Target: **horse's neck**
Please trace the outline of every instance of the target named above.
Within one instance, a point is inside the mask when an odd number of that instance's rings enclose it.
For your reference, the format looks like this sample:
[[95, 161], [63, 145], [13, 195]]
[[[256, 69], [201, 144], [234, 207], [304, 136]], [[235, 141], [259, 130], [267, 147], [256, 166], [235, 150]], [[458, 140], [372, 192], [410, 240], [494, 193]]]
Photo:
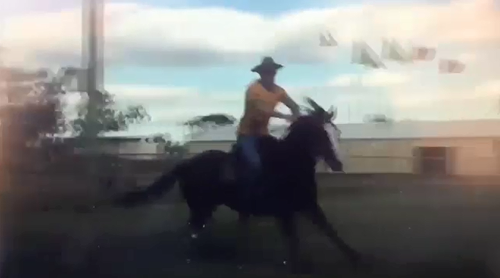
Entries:
[[291, 142], [284, 139], [280, 141], [280, 154], [284, 157], [286, 157], [286, 162], [288, 166], [292, 168], [313, 167], [315, 166], [315, 158], [308, 152], [307, 148], [299, 144], [295, 144]]
[[262, 138], [260, 142], [261, 142], [263, 148], [261, 154], [265, 157], [263, 158], [271, 163], [268, 165], [274, 165], [278, 164], [280, 168], [289, 169], [298, 169], [306, 167], [315, 167], [315, 158], [311, 156], [308, 152], [307, 148], [303, 148], [305, 147], [299, 143], [295, 143], [291, 140], [288, 141], [286, 137], [281, 139], [273, 138]]

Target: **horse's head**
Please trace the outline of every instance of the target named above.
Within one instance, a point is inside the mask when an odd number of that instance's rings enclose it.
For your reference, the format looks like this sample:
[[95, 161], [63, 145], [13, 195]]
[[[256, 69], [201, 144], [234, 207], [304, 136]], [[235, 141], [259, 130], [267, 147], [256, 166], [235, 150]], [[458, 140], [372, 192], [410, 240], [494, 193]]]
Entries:
[[289, 128], [289, 132], [287, 138], [294, 141], [302, 148], [315, 158], [323, 158], [332, 170], [333, 171], [339, 172], [343, 171], [343, 165], [340, 159], [338, 150], [339, 146], [340, 131], [333, 122], [335, 119], [337, 114], [336, 109], [331, 108], [327, 111], [325, 110], [310, 98], [305, 99], [313, 109], [307, 109], [309, 114], [299, 117]]

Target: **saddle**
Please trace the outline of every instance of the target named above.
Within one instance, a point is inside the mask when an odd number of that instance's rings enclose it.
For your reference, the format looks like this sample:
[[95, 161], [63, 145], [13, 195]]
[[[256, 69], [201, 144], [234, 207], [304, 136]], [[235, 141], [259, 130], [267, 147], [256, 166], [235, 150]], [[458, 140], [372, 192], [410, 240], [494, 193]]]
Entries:
[[227, 159], [223, 165], [222, 170], [222, 179], [226, 182], [235, 182], [242, 177], [245, 170], [247, 169], [248, 165], [246, 161], [241, 152], [241, 149], [235, 144], [233, 144]]
[[[237, 144], [233, 144], [229, 153], [227, 161], [224, 164], [222, 168], [222, 176], [224, 181], [231, 182], [236, 182], [239, 178], [243, 178], [249, 166], [248, 162], [242, 153], [241, 148]], [[259, 143], [263, 146], [268, 150], [275, 150], [279, 149], [277, 144], [279, 140], [271, 136], [265, 136], [260, 139]], [[266, 165], [266, 160], [271, 157], [277, 157], [276, 155], [266, 156], [261, 155], [262, 163], [263, 163], [262, 168], [264, 172]]]

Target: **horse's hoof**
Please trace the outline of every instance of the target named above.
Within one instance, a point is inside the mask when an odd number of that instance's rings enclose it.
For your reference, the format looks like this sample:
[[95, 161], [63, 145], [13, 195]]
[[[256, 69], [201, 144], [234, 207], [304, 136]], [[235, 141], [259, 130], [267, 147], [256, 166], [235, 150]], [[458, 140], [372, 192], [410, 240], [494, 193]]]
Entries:
[[73, 207], [73, 211], [77, 213], [88, 213], [92, 212], [92, 209], [90, 207], [83, 205], [76, 205]]
[[291, 270], [293, 274], [309, 274], [313, 272], [313, 265], [311, 262], [305, 261], [307, 262], [293, 263], [291, 265]]
[[199, 238], [199, 234], [197, 233], [191, 233], [190, 237], [192, 238], [190, 239], [198, 239]]
[[356, 253], [350, 257], [350, 260], [352, 265], [354, 269], [359, 270], [366, 270], [372, 268], [373, 263], [373, 259], [371, 259], [367, 256], [362, 255], [358, 253]]
[[353, 268], [356, 269], [362, 268], [364, 264], [364, 260], [358, 253], [356, 256], [352, 256], [350, 259], [350, 262]]

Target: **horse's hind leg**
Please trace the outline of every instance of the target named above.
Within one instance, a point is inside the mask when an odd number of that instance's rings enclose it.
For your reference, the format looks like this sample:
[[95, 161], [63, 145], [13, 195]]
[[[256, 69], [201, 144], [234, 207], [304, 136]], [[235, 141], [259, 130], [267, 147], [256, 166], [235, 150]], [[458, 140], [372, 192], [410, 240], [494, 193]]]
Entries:
[[[289, 216], [276, 218], [282, 233], [285, 237], [287, 242], [288, 252], [288, 262], [289, 262], [293, 272], [307, 272], [310, 270], [310, 266], [305, 264], [301, 259], [299, 245], [299, 240], [297, 228], [294, 215]], [[284, 262], [286, 265], [287, 261]]]
[[249, 215], [243, 213], [239, 213], [238, 222], [238, 255], [241, 254], [245, 254], [241, 259], [242, 263], [248, 258], [247, 247], [248, 249], [249, 231]]
[[333, 227], [328, 221], [321, 207], [317, 204], [310, 209], [306, 211], [306, 214], [311, 221], [329, 238], [331, 242], [338, 246], [339, 248], [355, 267], [359, 262], [361, 257], [359, 253], [350, 246], [339, 236], [337, 232]]
[[190, 208], [190, 215], [188, 225], [190, 235], [189, 242], [188, 252], [189, 256], [188, 262], [190, 262], [195, 255], [198, 254], [198, 247], [199, 247], [198, 243], [202, 232], [205, 228], [208, 221], [211, 217], [214, 208], [203, 209], [199, 208]]
[[200, 212], [191, 210], [189, 219], [188, 224], [190, 230], [190, 234], [191, 238], [195, 239], [198, 238], [203, 229], [206, 227], [207, 218], [203, 212]]
[[188, 226], [191, 237], [194, 239], [198, 238], [200, 233], [204, 229], [209, 218], [211, 218], [212, 214], [214, 210], [214, 206], [204, 203], [202, 199], [198, 198], [196, 192], [191, 192], [187, 190], [188, 186], [181, 184], [182, 193], [186, 201], [190, 211]]

